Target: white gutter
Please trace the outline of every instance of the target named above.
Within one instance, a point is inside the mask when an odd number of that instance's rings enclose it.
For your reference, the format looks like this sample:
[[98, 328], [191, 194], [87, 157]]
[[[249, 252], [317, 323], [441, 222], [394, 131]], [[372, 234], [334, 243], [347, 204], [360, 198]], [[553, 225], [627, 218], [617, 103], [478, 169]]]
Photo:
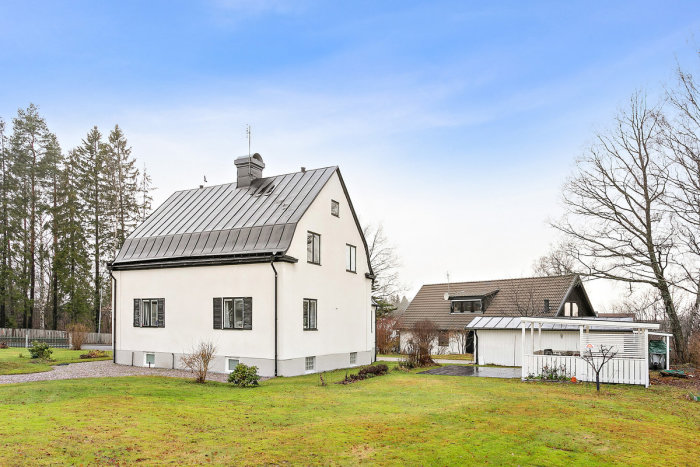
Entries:
[[614, 321], [602, 319], [588, 319], [566, 318], [549, 318], [527, 317], [521, 317], [521, 323], [527, 323], [556, 324], [578, 326], [594, 326], [599, 327], [622, 328], [649, 329], [660, 329], [660, 324], [656, 323], [645, 323], [626, 321]]

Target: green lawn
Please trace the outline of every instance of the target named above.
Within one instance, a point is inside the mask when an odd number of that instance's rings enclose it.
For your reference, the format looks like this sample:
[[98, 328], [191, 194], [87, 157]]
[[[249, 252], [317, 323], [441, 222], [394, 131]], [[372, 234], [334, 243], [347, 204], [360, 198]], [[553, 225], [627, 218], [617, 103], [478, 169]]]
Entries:
[[0, 349], [0, 375], [44, 372], [52, 370], [52, 365], [101, 360], [111, 360], [112, 356], [111, 351], [107, 352], [108, 356], [102, 358], [88, 359], [81, 359], [80, 355], [89, 352], [89, 350], [52, 349], [51, 361], [36, 359], [31, 359], [30, 355], [27, 349], [21, 348], [10, 348], [8, 349]]
[[[165, 463], [188, 464], [357, 464], [362, 462], [393, 465], [531, 464], [568, 465], [635, 464], [678, 465], [696, 462], [699, 457], [700, 404], [684, 399], [685, 391], [669, 387], [608, 386], [599, 396], [591, 385], [533, 383], [485, 378], [445, 377], [393, 372], [385, 376], [348, 385], [318, 386], [318, 375], [270, 380], [255, 389], [238, 389], [222, 383], [197, 384], [179, 379], [140, 377], [45, 382], [0, 386], [0, 465], [33, 464], [158, 464]], [[341, 380], [344, 370], [326, 374], [327, 382]]]

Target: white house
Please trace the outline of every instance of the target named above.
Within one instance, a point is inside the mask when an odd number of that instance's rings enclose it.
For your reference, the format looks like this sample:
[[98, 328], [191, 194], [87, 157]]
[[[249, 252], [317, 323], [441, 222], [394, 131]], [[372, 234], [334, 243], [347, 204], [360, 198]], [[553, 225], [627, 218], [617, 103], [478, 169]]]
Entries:
[[372, 274], [366, 242], [338, 167], [331, 167], [263, 178], [264, 161], [257, 154], [236, 159], [237, 182], [175, 192], [130, 235], [111, 265], [114, 308], [114, 359], [117, 364], [171, 368], [181, 368], [180, 357], [202, 341], [210, 341], [217, 347], [212, 372], [229, 372], [238, 362], [258, 366], [261, 376], [289, 376], [371, 363], [374, 358], [374, 318], [371, 303]]

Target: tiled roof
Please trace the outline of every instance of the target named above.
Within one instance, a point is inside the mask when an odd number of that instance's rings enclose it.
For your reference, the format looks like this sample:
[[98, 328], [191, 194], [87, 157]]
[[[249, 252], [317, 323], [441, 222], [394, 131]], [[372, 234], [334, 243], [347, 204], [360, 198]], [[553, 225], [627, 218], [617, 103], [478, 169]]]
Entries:
[[234, 183], [175, 192], [128, 237], [113, 263], [117, 267], [132, 264], [176, 259], [213, 258], [237, 255], [261, 255], [285, 253], [290, 245], [297, 223], [338, 167], [329, 167], [252, 180], [250, 186], [238, 188]]
[[[555, 316], [562, 306], [567, 294], [576, 287], [580, 286], [586, 301], [585, 291], [578, 275], [540, 277], [467, 282], [431, 284], [423, 285], [405, 312], [401, 315], [400, 326], [404, 329], [410, 329], [416, 322], [427, 319], [433, 322], [440, 329], [451, 330], [464, 329], [476, 316], [521, 316], [523, 309], [529, 306], [542, 316]], [[449, 297], [466, 296], [491, 296], [484, 299], [485, 306], [484, 313], [450, 313], [450, 301], [444, 299], [449, 287]], [[544, 312], [544, 299], [549, 300], [549, 312]]]

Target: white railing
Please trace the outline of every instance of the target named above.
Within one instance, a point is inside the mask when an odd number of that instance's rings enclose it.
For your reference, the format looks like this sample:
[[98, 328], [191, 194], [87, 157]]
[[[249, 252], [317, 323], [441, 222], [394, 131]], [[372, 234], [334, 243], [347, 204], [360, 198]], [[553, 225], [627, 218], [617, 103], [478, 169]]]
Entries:
[[[522, 378], [539, 377], [544, 373], [545, 367], [550, 369], [555, 368], [562, 371], [568, 378], [575, 377], [577, 380], [595, 382], [595, 373], [589, 364], [582, 357], [572, 356], [542, 355], [523, 355]], [[603, 366], [600, 375], [600, 383], [632, 384], [648, 386], [649, 380], [648, 364], [645, 358], [614, 358]]]

